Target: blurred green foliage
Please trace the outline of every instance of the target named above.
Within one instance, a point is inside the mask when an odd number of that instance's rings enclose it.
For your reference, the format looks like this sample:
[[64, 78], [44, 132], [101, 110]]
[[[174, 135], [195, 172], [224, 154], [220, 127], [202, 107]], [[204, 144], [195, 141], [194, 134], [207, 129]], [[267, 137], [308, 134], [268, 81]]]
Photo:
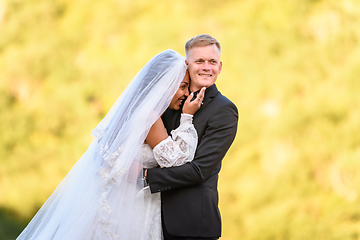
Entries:
[[138, 70], [153, 56], [168, 47], [184, 54], [183, 46], [188, 39], [198, 34], [207, 33], [218, 39], [222, 45], [223, 70], [217, 82], [219, 89], [238, 106], [240, 118], [237, 137], [224, 161], [220, 179], [220, 203], [223, 219], [223, 240], [289, 240], [315, 240], [360, 239], [360, 123], [360, 93], [360, 44], [360, 2], [356, 0], [222, 0], [178, 1], [80, 0], [1, 0], [0, 5], [0, 234], [1, 239], [14, 239], [89, 145], [91, 140], [90, 132], [103, 117]]

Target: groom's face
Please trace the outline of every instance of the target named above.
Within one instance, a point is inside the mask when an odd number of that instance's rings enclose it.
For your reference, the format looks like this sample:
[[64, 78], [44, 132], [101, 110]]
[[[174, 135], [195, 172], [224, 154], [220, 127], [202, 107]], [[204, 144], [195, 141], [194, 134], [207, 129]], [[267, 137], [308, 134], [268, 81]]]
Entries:
[[193, 92], [198, 90], [205, 86], [205, 87], [209, 87], [214, 84], [217, 78], [221, 71], [222, 67], [222, 63], [220, 60], [220, 53], [218, 49], [214, 43], [213, 45], [203, 46], [196, 46], [190, 49], [187, 56], [186, 63], [188, 65], [188, 69], [190, 76], [191, 82], [190, 86], [190, 90]]

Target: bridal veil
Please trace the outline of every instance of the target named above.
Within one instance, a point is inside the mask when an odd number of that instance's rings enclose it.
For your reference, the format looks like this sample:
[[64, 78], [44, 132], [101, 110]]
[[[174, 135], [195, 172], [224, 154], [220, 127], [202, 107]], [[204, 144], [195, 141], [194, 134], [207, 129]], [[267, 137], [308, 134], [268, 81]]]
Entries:
[[134, 239], [138, 240], [146, 239], [146, 231], [142, 219], [144, 195], [142, 178], [138, 175], [143, 166], [138, 156], [150, 128], [166, 109], [185, 75], [186, 70], [185, 59], [178, 53], [172, 50], [165, 50], [154, 57], [140, 70], [120, 96], [105, 117], [92, 132], [94, 139], [87, 150], [74, 166], [45, 203], [17, 239], [72, 240], [99, 239]]

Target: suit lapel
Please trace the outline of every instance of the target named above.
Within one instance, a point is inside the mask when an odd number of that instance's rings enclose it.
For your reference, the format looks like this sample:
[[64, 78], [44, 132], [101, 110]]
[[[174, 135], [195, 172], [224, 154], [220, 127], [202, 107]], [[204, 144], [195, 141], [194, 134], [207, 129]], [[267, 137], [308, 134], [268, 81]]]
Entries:
[[194, 115], [194, 119], [206, 106], [206, 105], [210, 103], [213, 99], [219, 92], [217, 89], [216, 85], [214, 84], [205, 90], [205, 94], [202, 106], [200, 108]]

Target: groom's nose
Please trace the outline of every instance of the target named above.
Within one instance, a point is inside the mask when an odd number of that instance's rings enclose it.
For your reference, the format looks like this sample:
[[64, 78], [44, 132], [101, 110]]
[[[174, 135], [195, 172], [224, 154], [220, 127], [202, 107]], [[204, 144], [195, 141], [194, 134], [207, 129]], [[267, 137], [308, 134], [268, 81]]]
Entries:
[[206, 71], [210, 71], [211, 67], [210, 69], [210, 63], [207, 61], [205, 61], [202, 66], [202, 70]]

